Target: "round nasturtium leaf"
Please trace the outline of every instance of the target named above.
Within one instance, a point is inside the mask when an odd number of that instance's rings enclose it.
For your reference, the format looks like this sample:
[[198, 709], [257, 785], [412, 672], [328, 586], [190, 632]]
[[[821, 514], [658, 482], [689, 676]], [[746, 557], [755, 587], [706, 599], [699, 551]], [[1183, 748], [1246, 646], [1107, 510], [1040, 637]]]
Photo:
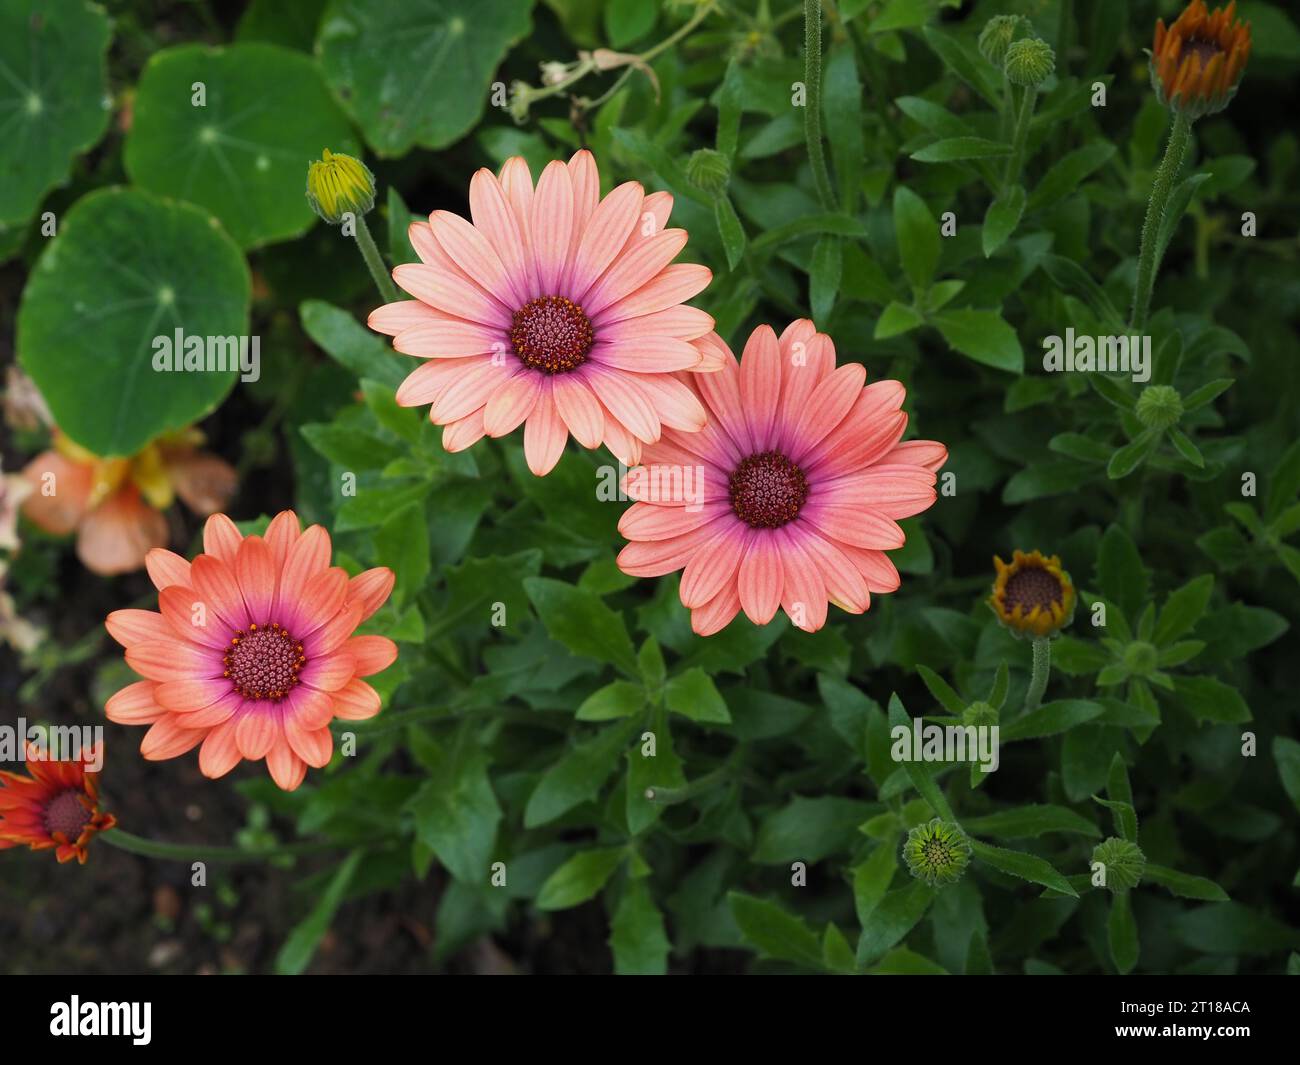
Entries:
[[366, 0], [332, 0], [321, 20], [316, 48], [329, 86], [361, 128], [368, 143], [382, 156], [398, 156], [416, 145], [440, 149], [464, 136], [480, 119], [489, 101], [493, 76], [511, 44], [530, 32], [532, 0], [405, 0], [401, 3], [376, 5]]
[[346, 118], [330, 96], [313, 60], [298, 52], [268, 44], [249, 43], [220, 48], [182, 46], [158, 52], [145, 67], [135, 100], [133, 125], [126, 142], [125, 164], [134, 184], [208, 208], [242, 246], [247, 248], [296, 237], [316, 221], [304, 195], [307, 165], [325, 149], [351, 154], [359, 150]]
[[[166, 200], [136, 189], [110, 188], [92, 192], [75, 203], [35, 265], [23, 293], [17, 321], [17, 358], [43, 393], [58, 426], [77, 443], [102, 456], [129, 456], [163, 432], [186, 427], [212, 410], [240, 377], [238, 370], [214, 370], [206, 352], [222, 357], [246, 337], [249, 365], [256, 349], [247, 335], [251, 281], [242, 252], [209, 214], [192, 205]], [[203, 369], [165, 369], [163, 356], [185, 351], [187, 337], [203, 338]]]
[[67, 178], [73, 157], [95, 145], [107, 127], [110, 103], [106, 82], [106, 57], [110, 36], [109, 20], [101, 8], [84, 0], [7, 0], [0, 4], [0, 176], [0, 223], [22, 223], [33, 215], [47, 192]]

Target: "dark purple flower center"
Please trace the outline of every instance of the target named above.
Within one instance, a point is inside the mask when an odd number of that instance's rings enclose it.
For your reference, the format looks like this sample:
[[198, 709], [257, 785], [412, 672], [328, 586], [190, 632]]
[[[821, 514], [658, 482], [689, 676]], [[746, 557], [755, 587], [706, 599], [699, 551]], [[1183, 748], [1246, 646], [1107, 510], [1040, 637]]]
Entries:
[[733, 510], [739, 519], [754, 528], [778, 528], [793, 520], [808, 497], [808, 482], [802, 471], [779, 451], [770, 450], [746, 457], [732, 473], [729, 480], [729, 494]]
[[278, 701], [286, 696], [299, 681], [298, 674], [306, 662], [303, 645], [295, 640], [282, 626], [273, 622], [263, 627], [252, 623], [247, 632], [240, 630], [236, 632], [223, 659], [224, 669], [223, 676], [231, 681], [232, 687], [245, 699]]
[[1048, 609], [1054, 604], [1063, 602], [1063, 592], [1059, 580], [1044, 569], [1032, 567], [1019, 570], [1008, 577], [1004, 591], [1004, 601], [1008, 611], [1013, 611], [1019, 605], [1027, 614], [1037, 607]]
[[510, 337], [514, 352], [525, 366], [549, 374], [567, 373], [583, 364], [594, 342], [594, 331], [590, 321], [580, 306], [561, 296], [542, 296], [530, 301], [514, 313]]
[[67, 790], [62, 792], [47, 804], [44, 813], [45, 827], [50, 834], [62, 833], [70, 845], [77, 842], [85, 825], [91, 820], [91, 813], [83, 804], [81, 800], [82, 793], [76, 790]]

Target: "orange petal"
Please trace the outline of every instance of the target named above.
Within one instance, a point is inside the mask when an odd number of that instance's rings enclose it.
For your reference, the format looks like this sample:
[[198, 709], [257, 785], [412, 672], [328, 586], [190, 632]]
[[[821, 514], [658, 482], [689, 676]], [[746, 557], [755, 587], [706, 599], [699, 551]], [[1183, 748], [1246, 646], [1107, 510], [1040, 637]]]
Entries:
[[45, 531], [59, 536], [71, 532], [82, 519], [93, 484], [93, 467], [76, 463], [56, 451], [50, 450], [40, 454], [24, 469], [23, 474], [34, 488], [23, 504], [22, 511], [32, 522]]
[[77, 553], [84, 565], [93, 572], [108, 576], [134, 571], [143, 567], [150, 550], [164, 546], [169, 541], [166, 521], [162, 514], [145, 503], [138, 490], [132, 485], [110, 497], [85, 516], [79, 527]]

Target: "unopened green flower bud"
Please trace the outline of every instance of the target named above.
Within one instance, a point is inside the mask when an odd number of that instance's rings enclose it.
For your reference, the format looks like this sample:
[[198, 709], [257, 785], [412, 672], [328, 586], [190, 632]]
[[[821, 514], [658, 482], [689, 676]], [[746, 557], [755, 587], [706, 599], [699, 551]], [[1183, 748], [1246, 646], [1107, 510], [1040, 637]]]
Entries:
[[1038, 38], [1027, 38], [1012, 42], [1005, 53], [1004, 68], [1007, 76], [1013, 83], [1023, 86], [1037, 86], [1053, 73], [1055, 60], [1054, 50], [1046, 42]]
[[1140, 422], [1146, 427], [1160, 430], [1167, 429], [1177, 424], [1183, 413], [1183, 406], [1181, 396], [1173, 387], [1166, 385], [1153, 385], [1144, 389], [1138, 399], [1136, 406], [1136, 414]]
[[306, 196], [313, 210], [329, 224], [340, 224], [345, 214], [363, 215], [373, 208], [375, 200], [375, 187], [373, 175], [365, 165], [351, 156], [333, 153], [326, 149], [322, 152], [322, 159], [309, 164], [307, 179]]
[[712, 196], [717, 196], [725, 190], [729, 182], [730, 174], [730, 164], [726, 156], [712, 149], [699, 149], [692, 154], [687, 163], [687, 175], [692, 184]]
[[911, 875], [933, 887], [957, 882], [962, 877], [969, 862], [972, 849], [965, 835], [957, 825], [939, 818], [935, 818], [910, 830], [903, 847], [903, 857]]
[[1094, 848], [1092, 856], [1093, 873], [1102, 872], [1102, 886], [1114, 893], [1125, 893], [1138, 885], [1144, 873], [1146, 861], [1145, 856], [1138, 846], [1133, 842], [1115, 837], [1110, 837]]
[[979, 51], [990, 63], [999, 68], [1003, 67], [1008, 48], [1013, 42], [1032, 33], [1031, 23], [1022, 15], [998, 15], [989, 19], [982, 30], [978, 40]]

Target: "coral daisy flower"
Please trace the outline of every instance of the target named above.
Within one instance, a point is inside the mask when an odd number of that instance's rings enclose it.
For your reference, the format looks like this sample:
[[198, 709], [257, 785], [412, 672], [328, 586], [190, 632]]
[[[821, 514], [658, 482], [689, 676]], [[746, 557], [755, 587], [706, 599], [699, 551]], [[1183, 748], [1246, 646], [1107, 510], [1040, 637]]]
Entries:
[[1236, 0], [1210, 13], [1203, 0], [1194, 0], [1167, 29], [1162, 18], [1157, 20], [1150, 64], [1152, 83], [1160, 103], [1193, 119], [1220, 111], [1228, 105], [1237, 89], [1252, 49], [1250, 23], [1236, 19]]
[[331, 538], [320, 525], [301, 531], [297, 515], [285, 510], [271, 521], [264, 536], [242, 536], [227, 515], [213, 515], [204, 526], [204, 552], [190, 562], [164, 548], [150, 551], [145, 563], [158, 592], [161, 613], [132, 609], [114, 611], [106, 620], [107, 631], [126, 648], [125, 661], [145, 679], [130, 685], [108, 699], [106, 715], [118, 723], [151, 725], [140, 746], [145, 759], [175, 758], [201, 743], [199, 765], [205, 776], [221, 777], [242, 761], [265, 759], [271, 776], [282, 789], [293, 790], [302, 782], [307, 766], [323, 767], [334, 749], [328, 723], [334, 718], [367, 719], [380, 711], [380, 696], [362, 678], [386, 669], [397, 657], [396, 645], [386, 637], [352, 633], [387, 600], [395, 580], [389, 568], [372, 568], [349, 580], [343, 569], [330, 566]]
[[369, 315], [370, 328], [393, 337], [396, 351], [429, 360], [409, 375], [396, 394], [401, 406], [430, 405], [430, 420], [444, 426], [443, 444], [450, 452], [465, 449], [485, 435], [499, 437], [524, 424], [525, 457], [533, 474], [546, 475], [558, 461], [569, 434], [587, 449], [602, 444], [628, 465], [638, 461], [642, 444], [658, 440], [663, 426], [683, 432], [701, 429], [705, 415], [694, 393], [672, 374], [719, 369], [714, 347], [699, 342], [713, 330], [712, 317], [683, 303], [706, 287], [713, 275], [702, 264], [671, 264], [687, 242], [686, 230], [665, 228], [673, 200], [667, 192], [646, 193], [638, 182], [625, 182], [601, 200], [596, 163], [586, 150], [546, 166], [535, 187], [523, 157], [508, 159], [498, 177], [483, 168], [470, 180], [469, 201], [473, 223], [443, 210], [410, 227], [410, 238], [423, 263], [396, 266], [392, 277], [416, 299], [384, 305]]
[[718, 341], [725, 369], [691, 379], [710, 415], [707, 427], [697, 435], [666, 431], [661, 442], [645, 447], [642, 466], [628, 472], [624, 486], [635, 503], [622, 516], [618, 529], [631, 541], [618, 556], [620, 569], [633, 576], [659, 576], [682, 568], [680, 599], [692, 612], [692, 627], [703, 636], [721, 630], [741, 609], [754, 623], [765, 624], [781, 606], [797, 626], [814, 632], [826, 622], [828, 601], [856, 614], [869, 609], [870, 593], [895, 591], [900, 577], [885, 552], [903, 546], [906, 537], [895, 521], [926, 510], [935, 500], [936, 471], [948, 457], [944, 445], [929, 441], [900, 442], [908, 418], [900, 409], [906, 393], [901, 382], [885, 380], [864, 387], [866, 373], [859, 363], [836, 367], [833, 343], [808, 320], [792, 322], [779, 339], [768, 325], [754, 330], [739, 361]]
[[33, 850], [55, 849], [57, 860], [62, 864], [75, 858], [83, 865], [87, 859], [87, 848], [94, 835], [115, 827], [117, 818], [99, 808], [98, 773], [86, 767], [99, 764], [99, 750], [83, 751], [81, 761], [47, 761], [34, 746], [28, 745], [26, 754], [31, 776], [0, 771], [0, 850], [27, 844]]
[[107, 577], [140, 569], [150, 549], [168, 544], [167, 522], [163, 514], [177, 496], [195, 513], [206, 516], [223, 507], [237, 488], [235, 471], [221, 459], [198, 449], [204, 438], [198, 430], [167, 434], [130, 458], [100, 458], [55, 430], [52, 448], [34, 458], [23, 471], [33, 490], [24, 501], [23, 514], [41, 529], [58, 536], [77, 531], [77, 555], [88, 570]]
[[999, 556], [994, 558], [997, 574], [992, 594], [988, 601], [1000, 621], [1013, 635], [1042, 638], [1054, 635], [1072, 620], [1076, 599], [1075, 590], [1069, 575], [1064, 570], [1059, 556], [1045, 556], [1038, 550], [1026, 553], [1016, 549], [1011, 564], [1004, 563]]

